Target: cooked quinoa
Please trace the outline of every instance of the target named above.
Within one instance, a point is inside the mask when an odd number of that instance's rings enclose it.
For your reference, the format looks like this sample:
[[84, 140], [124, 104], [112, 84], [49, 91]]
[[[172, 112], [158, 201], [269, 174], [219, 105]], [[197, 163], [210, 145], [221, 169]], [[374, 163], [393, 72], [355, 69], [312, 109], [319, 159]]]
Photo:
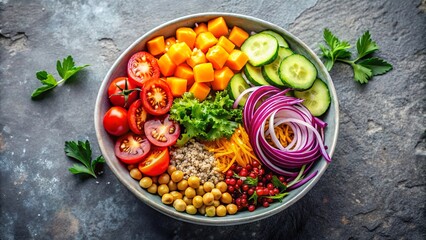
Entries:
[[170, 164], [176, 167], [177, 170], [181, 170], [184, 174], [184, 179], [187, 179], [191, 176], [198, 176], [200, 179], [202, 184], [207, 181], [210, 181], [216, 184], [224, 179], [223, 175], [216, 167], [216, 161], [213, 154], [206, 149], [203, 144], [191, 139], [184, 147], [178, 148], [173, 148], [170, 152], [171, 159]]

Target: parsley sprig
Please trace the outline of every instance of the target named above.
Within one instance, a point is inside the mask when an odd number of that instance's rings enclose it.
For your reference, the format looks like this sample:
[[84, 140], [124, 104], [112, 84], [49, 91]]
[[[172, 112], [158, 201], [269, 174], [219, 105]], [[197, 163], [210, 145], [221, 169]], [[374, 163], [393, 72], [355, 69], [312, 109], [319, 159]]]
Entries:
[[95, 172], [95, 169], [98, 163], [105, 163], [105, 158], [101, 155], [96, 158], [92, 160], [92, 152], [90, 144], [88, 140], [84, 141], [86, 142], [80, 141], [77, 142], [73, 141], [66, 141], [64, 150], [65, 150], [66, 155], [79, 161], [81, 164], [76, 163], [68, 170], [74, 174], [88, 174], [94, 177], [94, 178], [98, 178]]
[[42, 84], [42, 86], [33, 91], [31, 96], [33, 99], [39, 96], [56, 87], [67, 80], [75, 74], [81, 70], [90, 65], [75, 66], [74, 60], [71, 55], [66, 58], [64, 58], [62, 62], [58, 60], [56, 65], [57, 71], [62, 80], [57, 81], [53, 75], [44, 70], [36, 73], [37, 78]]
[[352, 46], [346, 41], [342, 41], [332, 34], [330, 30], [326, 28], [323, 35], [327, 46], [319, 45], [325, 60], [324, 63], [328, 71], [330, 71], [336, 61], [339, 61], [351, 65], [354, 72], [354, 79], [360, 83], [367, 83], [374, 76], [384, 74], [393, 68], [391, 64], [380, 58], [376, 57], [367, 57], [379, 49], [378, 45], [371, 38], [369, 31], [366, 31], [357, 41], [356, 47], [357, 51], [357, 57], [351, 61], [351, 53], [349, 50]]

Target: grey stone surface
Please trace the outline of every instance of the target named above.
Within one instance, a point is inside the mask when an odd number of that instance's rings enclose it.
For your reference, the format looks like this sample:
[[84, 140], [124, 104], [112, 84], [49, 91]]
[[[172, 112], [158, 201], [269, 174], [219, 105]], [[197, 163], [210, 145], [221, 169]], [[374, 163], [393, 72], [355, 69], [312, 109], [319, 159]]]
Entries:
[[[213, 239], [425, 239], [426, 128], [425, 112], [426, 100], [426, 26], [426, 1], [275, 1], [184, 1], [109, 1], [0, 0], [0, 218], [0, 239], [195, 239], [203, 237]], [[207, 11], [234, 12], [258, 17], [284, 27], [304, 41], [318, 53], [324, 27], [328, 27], [338, 36], [353, 43], [365, 30], [369, 30], [381, 48], [378, 54], [393, 64], [394, 70], [385, 75], [375, 77], [365, 86], [353, 81], [351, 67], [337, 63], [331, 72], [340, 102], [340, 136], [332, 163], [318, 184], [301, 200], [281, 213], [261, 221], [230, 227], [211, 227], [189, 224], [166, 217], [142, 203], [122, 186], [106, 165], [99, 179], [85, 179], [71, 175], [67, 170], [72, 164], [63, 151], [64, 141], [90, 139], [95, 155], [99, 154], [93, 123], [93, 113], [96, 94], [104, 76], [116, 57], [139, 36], [156, 26], [180, 16]], [[55, 61], [73, 55], [77, 64], [92, 64], [73, 80], [57, 88], [41, 100], [31, 101], [30, 94], [39, 84], [34, 75], [39, 70], [55, 71]]]

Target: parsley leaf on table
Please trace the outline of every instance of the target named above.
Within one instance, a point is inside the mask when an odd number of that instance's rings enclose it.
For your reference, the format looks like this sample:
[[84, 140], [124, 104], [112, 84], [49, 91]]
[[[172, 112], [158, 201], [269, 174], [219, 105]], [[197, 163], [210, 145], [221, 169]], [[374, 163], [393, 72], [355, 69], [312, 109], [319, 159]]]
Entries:
[[88, 140], [84, 141], [86, 142], [80, 141], [77, 142], [73, 141], [66, 141], [64, 150], [66, 155], [79, 161], [81, 164], [76, 163], [68, 170], [74, 174], [88, 174], [96, 178], [97, 178], [95, 171], [96, 165], [99, 163], [105, 163], [105, 160], [102, 155], [97, 157], [97, 158], [92, 160], [92, 152], [90, 144]]
[[69, 79], [72, 76], [81, 70], [90, 65], [75, 66], [72, 56], [68, 56], [68, 57], [63, 59], [62, 63], [58, 60], [56, 65], [58, 74], [63, 79], [57, 81], [52, 74], [48, 74], [45, 70], [36, 73], [37, 78], [43, 85], [35, 90], [33, 92], [31, 96], [33, 99], [50, 90]]
[[329, 29], [324, 29], [324, 39], [327, 45], [327, 46], [319, 45], [324, 59], [324, 63], [328, 71], [330, 71], [336, 61], [344, 62], [352, 66], [354, 73], [354, 79], [360, 83], [367, 83], [374, 76], [384, 74], [393, 68], [391, 64], [380, 58], [375, 57], [367, 58], [370, 55], [379, 49], [378, 45], [371, 38], [370, 32], [366, 31], [357, 41], [356, 47], [357, 51], [357, 57], [350, 61], [351, 53], [347, 50], [351, 48], [351, 46], [347, 41], [340, 41], [337, 37], [333, 35]]

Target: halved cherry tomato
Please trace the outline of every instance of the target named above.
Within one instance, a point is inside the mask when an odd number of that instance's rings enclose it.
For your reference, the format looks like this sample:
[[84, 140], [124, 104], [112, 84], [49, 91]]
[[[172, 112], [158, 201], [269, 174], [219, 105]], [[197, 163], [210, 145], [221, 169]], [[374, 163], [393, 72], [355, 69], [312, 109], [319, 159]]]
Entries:
[[112, 104], [112, 105], [127, 108], [138, 98], [138, 90], [134, 84], [129, 81], [127, 77], [118, 77], [111, 82], [108, 89], [108, 93], [109, 99]]
[[143, 160], [147, 156], [150, 151], [151, 147], [150, 143], [145, 136], [135, 134], [131, 132], [123, 136], [118, 139], [115, 144], [115, 155], [123, 162], [127, 164], [134, 164], [139, 162]]
[[154, 145], [160, 147], [167, 147], [175, 144], [179, 136], [180, 132], [180, 126], [176, 123], [169, 119], [169, 114], [162, 120], [158, 119], [154, 119], [150, 120], [145, 123], [144, 128], [145, 134], [150, 142]]
[[128, 119], [130, 130], [137, 134], [144, 134], [144, 125], [147, 120], [148, 116], [148, 114], [142, 105], [142, 100], [139, 99], [134, 102], [131, 105], [128, 111]]
[[157, 176], [163, 173], [167, 170], [169, 163], [170, 160], [168, 148], [167, 147], [165, 148], [156, 148], [152, 149], [150, 154], [146, 159], [139, 163], [138, 168], [143, 174], [150, 176]]
[[128, 114], [126, 109], [118, 106], [112, 106], [105, 114], [103, 120], [103, 124], [106, 131], [110, 134], [116, 136], [120, 136], [128, 132], [129, 130], [129, 126], [127, 116]]
[[158, 79], [152, 79], [146, 81], [140, 94], [144, 108], [146, 109], [148, 113], [158, 116], [167, 113], [170, 109], [172, 105], [173, 101], [173, 96], [170, 89], [168, 85], [164, 80]]
[[160, 77], [160, 69], [156, 58], [147, 52], [142, 51], [136, 53], [132, 56], [128, 62], [128, 66], [127, 69], [129, 80], [138, 86], [142, 86], [144, 82], [150, 79], [155, 78], [155, 79]]

